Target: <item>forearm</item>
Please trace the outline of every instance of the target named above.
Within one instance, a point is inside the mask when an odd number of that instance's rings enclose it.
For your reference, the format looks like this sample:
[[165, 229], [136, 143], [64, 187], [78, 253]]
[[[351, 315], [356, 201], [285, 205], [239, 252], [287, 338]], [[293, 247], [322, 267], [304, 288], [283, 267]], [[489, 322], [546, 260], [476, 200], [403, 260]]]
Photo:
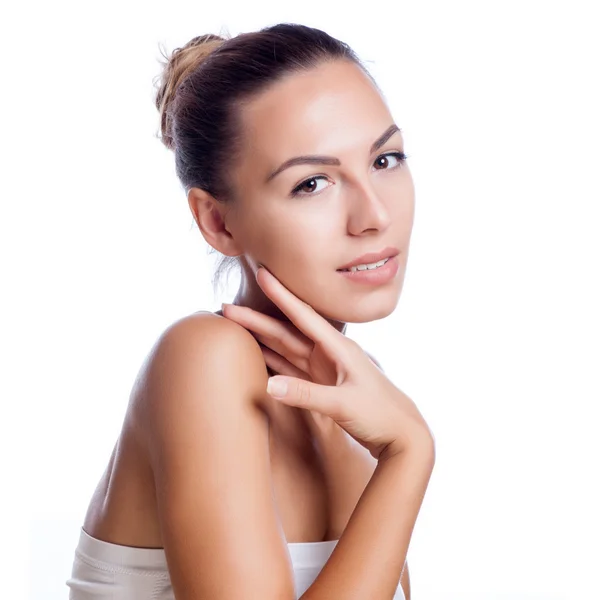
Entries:
[[415, 449], [395, 456], [378, 464], [331, 556], [314, 582], [302, 596], [302, 600], [346, 600], [370, 598], [392, 598], [399, 584], [414, 526], [428, 485], [434, 462], [434, 450], [425, 444], [422, 450]]

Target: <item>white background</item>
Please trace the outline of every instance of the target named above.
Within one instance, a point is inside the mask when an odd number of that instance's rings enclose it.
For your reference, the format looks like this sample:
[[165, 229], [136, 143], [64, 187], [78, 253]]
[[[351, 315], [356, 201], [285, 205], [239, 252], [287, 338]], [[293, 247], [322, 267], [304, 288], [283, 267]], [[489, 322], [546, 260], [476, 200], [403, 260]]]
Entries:
[[112, 2], [5, 3], [1, 17], [1, 301], [0, 326], [1, 598], [65, 599], [73, 552], [87, 504], [113, 448], [137, 370], [157, 336], [173, 321], [199, 309], [216, 310], [236, 293], [236, 275], [223, 295], [212, 296], [213, 259], [195, 225], [175, 173], [173, 156], [155, 137], [159, 125], [151, 79], [160, 72], [159, 42], [170, 51], [197, 35], [227, 27], [231, 35], [287, 20], [316, 26], [349, 43], [364, 59], [381, 86], [403, 133], [416, 188], [416, 215], [407, 277], [397, 311], [386, 320], [348, 327], [348, 334], [374, 354], [392, 379], [417, 402], [437, 439], [437, 461], [408, 553], [414, 600], [537, 600], [600, 598], [597, 404], [600, 400], [599, 181], [599, 22], [592, 2], [390, 2], [343, 4], [320, 2]]

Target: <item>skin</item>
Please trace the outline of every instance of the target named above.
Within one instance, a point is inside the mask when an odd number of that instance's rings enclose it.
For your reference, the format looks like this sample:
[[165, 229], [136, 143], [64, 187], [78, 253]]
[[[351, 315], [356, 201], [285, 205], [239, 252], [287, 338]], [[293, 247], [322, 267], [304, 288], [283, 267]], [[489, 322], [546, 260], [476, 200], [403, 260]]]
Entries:
[[[232, 204], [221, 204], [203, 190], [192, 188], [188, 194], [188, 202], [202, 235], [210, 245], [226, 256], [238, 256], [241, 264], [241, 285], [233, 302], [286, 321], [287, 317], [261, 291], [255, 279], [257, 263], [263, 264], [295, 295], [310, 305], [340, 331], [344, 332], [347, 322], [361, 323], [385, 318], [396, 308], [402, 288], [414, 216], [414, 186], [409, 167], [392, 157], [375, 164], [377, 157], [385, 152], [404, 151], [402, 134], [396, 131], [375, 154], [369, 154], [369, 148], [394, 122], [388, 107], [377, 89], [359, 67], [343, 60], [321, 65], [305, 73], [295, 73], [275, 84], [243, 108], [241, 161], [230, 171], [237, 198]], [[357, 285], [335, 271], [339, 267], [367, 252], [383, 250], [387, 246], [397, 247], [400, 268], [392, 282], [380, 287]], [[340, 165], [295, 165], [283, 171], [267, 183], [267, 176], [290, 157], [314, 154], [338, 157]], [[318, 175], [327, 177], [304, 185], [301, 196], [293, 198], [288, 195], [299, 183]]]
[[[344, 61], [333, 61], [306, 72], [290, 74], [244, 106], [241, 113], [242, 133], [241, 159], [230, 172], [237, 200], [224, 206], [202, 189], [192, 188], [187, 195], [189, 205], [204, 239], [222, 254], [240, 258], [241, 284], [232, 304], [251, 308], [290, 325], [289, 319], [261, 290], [254, 277], [259, 264], [264, 265], [293, 293], [345, 334], [347, 322], [362, 323], [385, 318], [395, 309], [402, 290], [414, 218], [415, 193], [411, 170], [394, 156], [381, 160], [381, 154], [404, 151], [404, 141], [399, 130], [372, 154], [371, 145], [395, 123], [389, 109], [376, 87], [357, 65]], [[337, 442], [336, 449], [323, 454], [336, 458], [323, 461], [329, 495], [339, 514], [338, 525], [329, 532], [328, 539], [338, 539], [377, 464], [365, 450]], [[389, 246], [399, 249], [399, 269], [393, 280], [383, 286], [365, 286], [350, 282], [335, 270], [363, 253], [379, 251]], [[324, 155], [337, 158], [340, 164], [298, 164], [285, 169], [268, 181], [269, 175], [290, 158], [302, 155]], [[400, 578], [406, 599], [411, 599], [408, 564]], [[304, 182], [300, 195], [291, 198], [290, 193]]]
[[[259, 312], [289, 326], [290, 320], [262, 291], [254, 278], [259, 262], [269, 269], [293, 294], [310, 305], [334, 327], [344, 333], [348, 322], [368, 322], [388, 316], [396, 308], [403, 284], [414, 214], [414, 186], [408, 166], [390, 155], [388, 163], [381, 154], [404, 151], [403, 137], [397, 132], [372, 154], [369, 147], [394, 123], [388, 107], [368, 77], [353, 63], [338, 60], [286, 77], [244, 105], [241, 112], [241, 156], [226, 167], [236, 195], [235, 203], [223, 204], [198, 187], [188, 191], [188, 203], [201, 232], [208, 244], [227, 256], [238, 256], [241, 266], [241, 283], [233, 303]], [[273, 480], [287, 540], [339, 539], [377, 464], [366, 448], [350, 441], [342, 430], [322, 441], [320, 459], [316, 458], [306, 434], [306, 423], [295, 408], [267, 401], [273, 447]], [[151, 386], [161, 378], [142, 375], [134, 391], [121, 435], [88, 509], [83, 527], [90, 536], [117, 544], [160, 549], [163, 545], [155, 498], [155, 483], [148, 456], [139, 439], [150, 435], [144, 428], [144, 395], [153, 396]], [[366, 252], [379, 251], [389, 246], [398, 248], [399, 269], [393, 280], [382, 286], [365, 286], [350, 282], [335, 270]], [[294, 165], [266, 182], [268, 175], [291, 157], [316, 154], [338, 158], [340, 165]], [[408, 565], [400, 580], [407, 600], [411, 600]], [[315, 176], [325, 177], [304, 185], [300, 196], [289, 197], [293, 188]], [[158, 374], [176, 367], [160, 363], [160, 356], [154, 357]], [[221, 310], [216, 315], [195, 315], [201, 319], [222, 319]], [[323, 503], [328, 503], [327, 518], [323, 527]], [[298, 503], [303, 510], [293, 512]]]

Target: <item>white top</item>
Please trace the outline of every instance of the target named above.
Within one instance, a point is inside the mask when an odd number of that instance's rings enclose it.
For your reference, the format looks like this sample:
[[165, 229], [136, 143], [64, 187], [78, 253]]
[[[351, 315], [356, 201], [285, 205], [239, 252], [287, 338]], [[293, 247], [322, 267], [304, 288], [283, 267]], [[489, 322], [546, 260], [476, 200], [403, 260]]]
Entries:
[[[136, 548], [109, 543], [92, 537], [81, 528], [79, 543], [76, 550], [71, 576], [66, 583], [70, 589], [69, 600], [161, 600], [176, 600], [171, 585], [164, 549]], [[296, 600], [310, 587], [335, 548], [338, 540], [331, 541], [287, 544], [293, 566]], [[392, 600], [406, 600], [400, 583]]]

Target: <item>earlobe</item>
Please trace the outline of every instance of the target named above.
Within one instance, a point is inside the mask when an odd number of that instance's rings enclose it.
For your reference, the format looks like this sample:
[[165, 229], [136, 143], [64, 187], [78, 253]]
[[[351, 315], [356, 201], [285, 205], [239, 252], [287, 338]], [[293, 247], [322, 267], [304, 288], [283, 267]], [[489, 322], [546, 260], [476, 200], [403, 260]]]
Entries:
[[188, 194], [188, 203], [194, 217], [194, 219], [201, 233], [208, 244], [223, 254], [229, 256], [238, 256], [244, 252], [239, 246], [225, 223], [226, 206], [215, 199], [211, 194], [204, 190], [197, 188], [191, 188]]

